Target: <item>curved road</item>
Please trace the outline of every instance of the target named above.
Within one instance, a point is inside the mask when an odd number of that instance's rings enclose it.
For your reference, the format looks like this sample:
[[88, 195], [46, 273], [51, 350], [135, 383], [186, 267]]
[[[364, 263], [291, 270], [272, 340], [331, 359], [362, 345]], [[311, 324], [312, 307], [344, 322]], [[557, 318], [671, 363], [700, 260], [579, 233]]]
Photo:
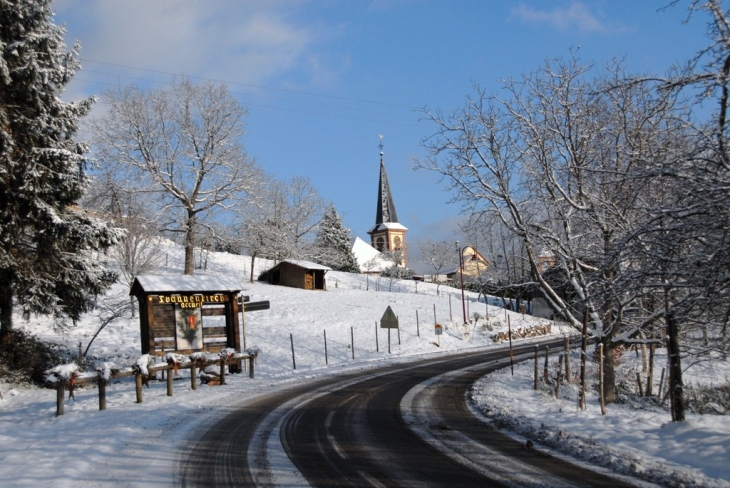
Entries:
[[[190, 454], [180, 461], [180, 478], [182, 486], [305, 486], [332, 487], [383, 486], [453, 487], [482, 486], [582, 486], [610, 487], [634, 486], [621, 479], [601, 475], [531, 449], [498, 432], [473, 415], [467, 406], [466, 393], [472, 383], [485, 374], [510, 362], [507, 349], [476, 352], [397, 365], [325, 379], [254, 398], [243, 407], [229, 414], [185, 450]], [[515, 355], [534, 355], [534, 344], [515, 347]], [[543, 342], [540, 346], [563, 347], [561, 340]]]

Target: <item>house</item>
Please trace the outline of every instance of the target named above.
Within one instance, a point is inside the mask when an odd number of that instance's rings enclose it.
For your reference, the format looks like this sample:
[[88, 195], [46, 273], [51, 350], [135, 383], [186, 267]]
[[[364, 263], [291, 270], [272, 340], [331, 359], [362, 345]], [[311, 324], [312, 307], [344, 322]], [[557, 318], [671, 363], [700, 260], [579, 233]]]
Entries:
[[264, 273], [261, 278], [271, 284], [278, 285], [287, 286], [309, 290], [326, 290], [326, 284], [325, 275], [331, 268], [310, 261], [286, 259]]
[[448, 281], [461, 282], [460, 270], [463, 275], [464, 282], [479, 281], [480, 277], [486, 272], [489, 266], [488, 260], [472, 246], [465, 246], [461, 251], [461, 265], [451, 270], [448, 270], [444, 273]]

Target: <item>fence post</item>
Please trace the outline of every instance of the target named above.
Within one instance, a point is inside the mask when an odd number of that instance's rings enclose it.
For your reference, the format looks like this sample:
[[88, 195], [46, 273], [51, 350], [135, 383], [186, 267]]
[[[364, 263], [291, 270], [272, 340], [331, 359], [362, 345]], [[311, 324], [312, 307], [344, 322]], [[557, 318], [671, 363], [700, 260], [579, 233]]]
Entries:
[[559, 357], [557, 373], [556, 377], [555, 396], [556, 399], [559, 399], [560, 382], [560, 378], [562, 370], [563, 358], [564, 354], [560, 354]]
[[586, 380], [586, 371], [587, 349], [587, 339], [588, 317], [588, 308], [584, 312], [581, 348], [581, 358], [580, 381], [580, 388], [579, 403], [578, 403], [580, 410], [585, 410]]
[[324, 344], [325, 360], [326, 366], [328, 363], [328, 354], [327, 347], [326, 330], [323, 331], [324, 339]]
[[65, 389], [67, 382], [66, 380], [60, 380], [57, 387], [57, 405], [56, 416], [60, 416], [64, 415], [64, 409]]
[[570, 356], [569, 338], [566, 335], [565, 340], [565, 366], [566, 382], [570, 383], [571, 379]]
[[545, 352], [544, 369], [543, 374], [545, 384], [549, 384], [549, 374], [548, 370], [549, 360], [549, 346], [545, 346]]
[[197, 387], [197, 365], [195, 360], [191, 360], [191, 389], [196, 391]]
[[296, 370], [296, 366], [295, 355], [293, 339], [293, 334], [290, 333], [291, 350], [292, 352], [293, 369]]
[[142, 375], [139, 371], [135, 373], [135, 381], [136, 399], [136, 403], [142, 403], [143, 401], [142, 390]]
[[220, 385], [225, 385], [225, 374], [226, 357], [222, 356], [221, 355], [220, 362]]
[[636, 374], [636, 378], [638, 389], [638, 396], [643, 398], [644, 394], [641, 380], [641, 376], [639, 372], [637, 370]]
[[174, 372], [173, 370], [174, 366], [168, 364], [168, 368], [166, 373], [167, 377], [167, 396], [173, 396], [173, 386]]
[[538, 380], [539, 376], [538, 373], [539, 369], [538, 365], [539, 361], [538, 362], [539, 356], [539, 348], [536, 344], [535, 346], [534, 359], [534, 390], [538, 390]]
[[99, 411], [106, 410], [107, 405], [106, 404], [106, 381], [100, 373], [98, 378], [99, 398]]
[[249, 356], [249, 367], [250, 375], [249, 373], [250, 378], [254, 378], [254, 359], [256, 359], [252, 356]]
[[420, 337], [419, 319], [418, 314], [418, 310], [416, 310], [416, 318], [417, 332], [417, 336]]
[[649, 357], [649, 361], [647, 377], [646, 392], [646, 397], [651, 397], [653, 394], [653, 379], [654, 365], [655, 347], [655, 343], [650, 344]]
[[376, 352], [379, 352], [379, 348], [378, 331], [378, 323], [379, 322], [375, 321], [375, 329], [376, 347]]
[[602, 415], [606, 415], [606, 411], [604, 393], [604, 346], [601, 342], [599, 345], [599, 384], [600, 406]]
[[353, 327], [351, 327], [351, 341], [352, 357], [353, 361], [355, 358], [354, 339], [354, 334]]
[[514, 374], [514, 357], [512, 344], [512, 340], [511, 327], [509, 317], [507, 319], [508, 329], [509, 345], [510, 361], [511, 371], [512, 377]]

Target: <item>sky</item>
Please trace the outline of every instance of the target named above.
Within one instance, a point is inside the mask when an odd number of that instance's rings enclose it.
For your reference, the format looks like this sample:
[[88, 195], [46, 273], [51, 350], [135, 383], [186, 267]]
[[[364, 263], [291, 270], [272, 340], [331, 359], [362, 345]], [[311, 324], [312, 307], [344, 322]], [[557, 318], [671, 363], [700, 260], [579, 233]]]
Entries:
[[421, 142], [436, 131], [434, 125], [423, 119], [422, 109], [450, 112], [461, 106], [476, 84], [491, 93], [498, 91], [503, 80], [535, 71], [549, 58], [566, 58], [572, 48], [583, 62], [599, 66], [620, 57], [631, 72], [663, 75], [671, 65], [688, 59], [705, 45], [705, 17], [696, 14], [687, 24], [687, 1], [665, 9], [670, 0], [519, 1], [507, 0], [352, 0], [206, 1], [148, 0], [59, 0], [53, 4], [56, 23], [66, 25], [68, 46], [80, 41], [83, 68], [67, 88], [67, 101], [100, 94], [116, 85], [158, 86], [183, 75], [198, 83], [209, 80], [227, 84], [237, 99], [249, 109], [244, 147], [268, 172], [285, 181], [293, 176], [308, 177], [324, 198], [333, 203], [351, 233], [369, 242], [367, 232], [375, 223], [381, 135], [384, 160], [400, 223], [408, 228], [407, 242], [412, 245], [422, 240], [457, 240], [461, 209], [433, 172], [414, 169], [414, 160], [427, 156]]
[[[467, 316], [481, 312], [480, 322], [464, 328], [457, 289], [425, 283], [396, 281], [334, 271], [327, 273], [327, 291], [310, 291], [261, 283], [243, 283], [243, 293], [253, 301], [270, 300], [271, 309], [246, 314], [247, 348], [260, 348], [253, 380], [246, 374], [226, 376], [226, 386], [199, 385], [197, 390], [190, 389], [189, 370], [180, 369], [181, 381], [174, 381], [173, 396], [166, 396], [166, 381], [152, 382], [143, 391], [143, 403], [137, 403], [133, 379], [115, 379], [106, 390], [107, 409], [99, 412], [97, 387], [77, 389], [73, 400], [65, 398], [64, 415], [56, 417], [56, 391], [49, 389], [0, 383], [0, 478], [3, 486], [97, 487], [101, 486], [154, 487], [180, 486], [178, 462], [194, 440], [213, 422], [262, 395], [307, 382], [361, 370], [377, 372], [375, 368], [458, 353], [509, 347], [506, 341], [494, 342], [493, 335], [506, 333], [509, 319], [515, 343], [523, 344], [534, 339], [518, 338], [519, 331], [546, 324], [546, 320], [503, 310], [498, 299], [491, 296], [488, 308], [474, 293], [466, 291]], [[571, 351], [572, 381], [562, 384], [557, 400], [549, 386], [533, 390], [533, 357], [517, 356], [513, 376], [507, 359], [502, 364], [505, 369], [488, 375], [474, 386], [471, 395], [476, 416], [486, 411], [490, 420], [535, 443], [535, 449], [563, 452], [584, 462], [611, 467], [620, 472], [637, 472], [661, 486], [730, 487], [730, 424], [725, 415], [687, 413], [686, 422], [671, 423], [669, 411], [639, 397], [607, 406], [607, 415], [601, 415], [596, 387], [587, 388], [585, 410], [577, 409], [579, 350]], [[16, 313], [14, 324], [46, 341], [61, 344], [70, 351], [89, 346], [89, 357], [98, 365], [107, 362], [123, 369], [138, 363], [141, 354], [139, 319], [124, 316], [95, 335], [99, 325], [98, 310], [84, 315], [75, 327], [59, 331], [50, 317], [33, 316], [26, 322]], [[423, 408], [420, 392], [440, 383], [438, 376], [411, 390], [401, 403], [402, 416], [415, 433], [445, 452], [477, 461], [484, 451], [462, 441], [454, 446], [455, 429], [443, 429], [444, 419], [432, 416], [439, 408]], [[277, 486], [308, 486], [284, 453], [277, 429], [263, 429], [259, 441], [267, 446], [264, 460], [257, 449], [256, 462], [268, 465]], [[697, 362], [682, 373], [685, 384], [724, 385], [730, 376], [730, 361]], [[246, 277], [250, 258], [223, 253], [210, 253], [207, 274]], [[625, 390], [634, 388], [637, 373], [647, 385], [640, 356], [632, 351], [618, 357], [617, 377]], [[156, 273], [174, 276], [181, 274], [184, 252], [179, 245], [163, 245], [159, 251], [169, 257], [169, 265]], [[389, 306], [399, 318], [400, 334], [393, 334], [389, 353], [386, 332], [374, 326]], [[666, 357], [664, 349], [656, 350], [653, 389], [657, 392]], [[128, 286], [118, 282], [100, 302], [129, 295]], [[288, 408], [275, 409], [261, 425], [277, 425], [277, 417], [292, 411]], [[587, 376], [592, 386], [598, 381], [596, 362], [587, 362]], [[297, 399], [298, 405], [325, 392], [313, 386], [308, 396]], [[558, 352], [551, 348], [549, 372], [557, 371]], [[503, 464], [522, 474], [530, 468], [512, 462]], [[344, 384], [330, 385], [328, 391], [352, 385], [351, 380], [343, 377]], [[269, 268], [273, 262], [257, 259], [258, 271]], [[570, 333], [552, 323], [550, 334]], [[442, 324], [443, 335], [435, 336], [434, 322]], [[296, 370], [292, 360], [292, 339], [294, 343]], [[327, 338], [327, 361], [322, 339]], [[489, 324], [482, 318], [488, 309]]]

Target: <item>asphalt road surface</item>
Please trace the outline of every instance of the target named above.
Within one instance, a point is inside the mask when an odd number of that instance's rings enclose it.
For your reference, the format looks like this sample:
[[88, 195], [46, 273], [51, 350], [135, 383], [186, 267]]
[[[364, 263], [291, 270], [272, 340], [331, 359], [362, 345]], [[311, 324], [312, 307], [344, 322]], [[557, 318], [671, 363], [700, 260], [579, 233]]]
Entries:
[[[465, 394], [473, 382], [492, 370], [509, 364], [509, 351], [483, 351], [389, 366], [310, 382], [253, 398], [241, 408], [233, 411], [185, 448], [186, 455], [180, 462], [179, 470], [181, 486], [216, 486], [415, 487], [567, 486], [617, 487], [646, 485], [638, 481], [601, 474], [544, 454], [496, 431], [470, 411]], [[515, 347], [515, 358], [534, 353], [534, 344]], [[562, 347], [562, 340], [541, 343], [552, 348]]]

